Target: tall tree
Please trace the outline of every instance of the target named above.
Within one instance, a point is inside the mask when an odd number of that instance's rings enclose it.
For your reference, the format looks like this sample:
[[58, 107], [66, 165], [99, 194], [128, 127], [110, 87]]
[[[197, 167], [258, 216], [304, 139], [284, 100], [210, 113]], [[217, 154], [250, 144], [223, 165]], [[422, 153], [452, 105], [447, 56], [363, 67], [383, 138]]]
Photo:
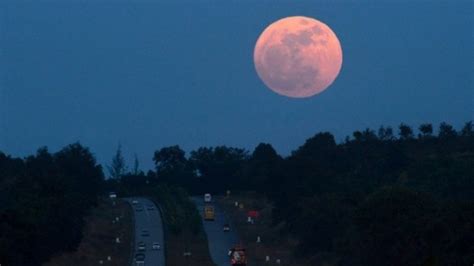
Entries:
[[248, 154], [246, 150], [237, 148], [222, 146], [218, 146], [214, 148], [202, 147], [197, 150], [191, 152], [190, 162], [193, 166], [201, 175], [199, 179], [202, 185], [210, 192], [224, 191], [230, 187], [233, 187], [241, 189], [243, 184], [242, 180], [243, 174], [244, 166], [248, 159]]
[[454, 137], [458, 134], [457, 133], [453, 127], [445, 122], [442, 122], [439, 127], [439, 132], [438, 137], [442, 139], [449, 139]]
[[378, 131], [378, 138], [383, 141], [390, 141], [394, 139], [393, 133], [393, 129], [391, 127], [387, 127], [381, 126]]
[[430, 137], [431, 137], [433, 133], [433, 129], [432, 124], [426, 123], [425, 124], [421, 124], [419, 127], [419, 129], [421, 133], [421, 137], [425, 138]]
[[[331, 133], [327, 132], [322, 132], [317, 134], [305, 141], [304, 145], [300, 146], [297, 150], [293, 152], [292, 156], [313, 156], [315, 155], [320, 156], [326, 152], [334, 150], [336, 146], [334, 137]], [[361, 136], [365, 135], [362, 132], [360, 135]]]
[[468, 123], [467, 121], [461, 131], [461, 135], [465, 137], [473, 137], [474, 135], [474, 128], [473, 121], [469, 121]]
[[413, 137], [413, 131], [410, 126], [407, 125], [403, 123], [399, 125], [399, 135], [401, 140], [405, 140], [412, 139]]
[[137, 155], [138, 154], [134, 154], [134, 160], [133, 175], [138, 175], [140, 171], [139, 168], [139, 161]]
[[260, 143], [255, 149], [250, 158], [248, 163], [247, 176], [247, 181], [250, 185], [252, 189], [261, 192], [265, 192], [265, 185], [269, 182], [276, 182], [276, 180], [272, 180], [275, 176], [278, 168], [278, 164], [283, 160], [277, 153], [271, 144], [264, 143]]
[[75, 143], [64, 148], [54, 154], [50, 154], [46, 148], [39, 149], [36, 155], [28, 156], [24, 161], [0, 155], [0, 176], [6, 175], [6, 178], [0, 178], [0, 194], [12, 200], [1, 201], [0, 212], [0, 263], [11, 265], [40, 265], [49, 259], [52, 255], [76, 249], [81, 239], [85, 213], [92, 207], [97, 204], [98, 197], [102, 190], [103, 175], [101, 166], [96, 164], [95, 159], [88, 149], [79, 144]]
[[109, 172], [110, 177], [114, 179], [119, 179], [126, 173], [127, 169], [124, 157], [123, 157], [121, 148], [121, 144], [119, 144], [116, 152], [112, 159], [112, 165], [107, 167]]
[[185, 152], [177, 145], [173, 146], [165, 147], [157, 151], [155, 151], [153, 159], [155, 163], [157, 177], [163, 181], [177, 183], [178, 179], [182, 179], [188, 175], [188, 167], [187, 160], [185, 156]]

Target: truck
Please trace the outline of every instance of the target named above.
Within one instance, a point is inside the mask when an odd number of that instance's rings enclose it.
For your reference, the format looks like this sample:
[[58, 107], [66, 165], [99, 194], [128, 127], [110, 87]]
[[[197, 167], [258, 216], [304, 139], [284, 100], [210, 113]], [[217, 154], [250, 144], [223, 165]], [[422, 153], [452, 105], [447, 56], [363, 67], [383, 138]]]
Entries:
[[212, 205], [206, 205], [204, 208], [204, 220], [210, 221], [208, 220], [213, 221], [215, 219], [215, 215], [214, 208]]
[[206, 193], [205, 195], [204, 193], [204, 202], [206, 203], [210, 203], [212, 200], [211, 194], [210, 193]]
[[231, 266], [245, 266], [247, 265], [247, 261], [245, 249], [239, 245], [237, 245], [230, 249], [228, 254], [230, 258], [230, 262]]

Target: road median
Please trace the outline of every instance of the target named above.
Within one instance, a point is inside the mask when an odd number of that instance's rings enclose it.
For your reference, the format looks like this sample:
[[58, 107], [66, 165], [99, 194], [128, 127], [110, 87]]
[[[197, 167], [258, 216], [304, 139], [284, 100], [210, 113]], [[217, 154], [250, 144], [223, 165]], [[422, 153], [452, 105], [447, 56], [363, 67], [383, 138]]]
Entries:
[[198, 212], [194, 205], [189, 198], [188, 194], [183, 189], [167, 186], [161, 186], [149, 196], [161, 209], [164, 223], [165, 238], [166, 244], [165, 251], [167, 262], [167, 266], [186, 266], [190, 265], [209, 266], [215, 266], [210, 258], [207, 242], [207, 239], [202, 227], [202, 223]]

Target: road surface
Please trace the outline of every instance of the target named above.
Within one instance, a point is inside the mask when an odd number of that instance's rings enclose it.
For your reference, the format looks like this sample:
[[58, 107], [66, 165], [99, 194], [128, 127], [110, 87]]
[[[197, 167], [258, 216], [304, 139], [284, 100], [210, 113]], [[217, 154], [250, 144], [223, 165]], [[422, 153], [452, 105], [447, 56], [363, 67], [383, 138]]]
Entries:
[[[141, 253], [145, 254], [145, 266], [153, 265], [154, 266], [165, 266], [164, 247], [164, 241], [163, 226], [160, 211], [152, 201], [144, 198], [127, 198], [126, 200], [132, 205], [134, 216], [134, 245], [132, 259], [132, 265], [135, 266], [135, 256], [137, 253]], [[143, 241], [146, 245], [146, 251], [138, 251], [138, 243]], [[152, 249], [153, 242], [158, 242], [161, 246], [159, 250]], [[143, 236], [143, 230], [147, 230], [149, 232], [149, 236]], [[132, 204], [133, 200], [138, 201], [138, 204]], [[141, 207], [142, 210], [136, 211]]]
[[[230, 260], [228, 254], [229, 249], [233, 247], [234, 245], [239, 243], [239, 238], [230, 221], [222, 210], [222, 209], [213, 202], [212, 204], [215, 209], [215, 221], [203, 221], [204, 228], [207, 235], [210, 254], [213, 261], [217, 266], [230, 266]], [[203, 213], [204, 204], [203, 197], [193, 197], [192, 200], [196, 205], [202, 217]], [[230, 228], [231, 228], [229, 232], [223, 232], [223, 225], [227, 223], [230, 224]]]

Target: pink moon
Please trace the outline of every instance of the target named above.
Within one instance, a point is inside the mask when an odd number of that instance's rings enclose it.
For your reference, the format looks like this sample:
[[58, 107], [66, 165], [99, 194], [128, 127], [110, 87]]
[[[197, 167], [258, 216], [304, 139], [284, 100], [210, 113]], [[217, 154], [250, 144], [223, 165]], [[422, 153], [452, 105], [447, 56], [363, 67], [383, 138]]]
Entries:
[[322, 92], [332, 84], [340, 72], [342, 64], [342, 51], [340, 43], [334, 32], [325, 24], [315, 19], [301, 16], [282, 18], [268, 26], [261, 34], [256, 43], [254, 51], [254, 62], [257, 73], [266, 86], [278, 94], [295, 98], [311, 97]]

